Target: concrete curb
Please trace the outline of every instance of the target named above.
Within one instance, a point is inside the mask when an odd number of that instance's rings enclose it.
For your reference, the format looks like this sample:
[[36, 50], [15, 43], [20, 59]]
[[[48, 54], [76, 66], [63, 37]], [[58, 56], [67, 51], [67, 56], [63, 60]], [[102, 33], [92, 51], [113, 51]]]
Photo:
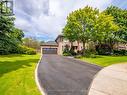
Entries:
[[47, 94], [44, 89], [45, 88], [42, 88], [39, 82], [38, 75], [38, 71], [37, 73], [38, 69], [38, 68], [42, 58], [42, 54], [36, 66], [35, 73], [35, 81], [38, 88], [42, 95], [47, 95]]
[[[95, 76], [89, 88], [88, 95], [126, 95], [127, 90], [126, 89], [127, 85], [126, 87], [127, 83], [127, 77], [123, 77], [127, 75], [127, 69], [126, 71], [127, 65], [127, 64], [123, 63], [125, 64], [120, 63], [118, 64], [114, 64], [106, 67], [99, 71]], [[99, 80], [103, 80], [103, 83], [99, 83], [102, 82]], [[100, 85], [101, 86], [96, 86], [96, 85]], [[99, 77], [100, 76], [102, 77]]]
[[92, 80], [92, 82], [91, 82], [89, 87], [87, 91], [88, 95], [89, 95], [90, 90], [92, 86], [94, 80], [101, 71], [105, 68], [107, 67], [102, 68], [99, 72], [98, 72], [95, 74]]

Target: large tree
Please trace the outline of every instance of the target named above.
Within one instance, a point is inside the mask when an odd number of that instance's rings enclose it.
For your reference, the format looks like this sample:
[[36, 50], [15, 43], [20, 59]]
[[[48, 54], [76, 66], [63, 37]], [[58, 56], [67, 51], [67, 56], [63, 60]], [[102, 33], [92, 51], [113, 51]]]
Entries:
[[118, 42], [119, 41], [122, 42], [126, 42], [127, 40], [127, 10], [126, 9], [122, 9], [115, 6], [111, 6], [109, 7], [104, 11], [106, 14], [111, 15], [114, 17], [114, 21], [120, 28], [120, 29], [116, 34], [119, 38]]
[[13, 17], [8, 16], [4, 16], [0, 15], [0, 54], [6, 54], [14, 52], [15, 49], [18, 48], [18, 44], [22, 43], [21, 42], [21, 40], [24, 35], [22, 31], [14, 26], [14, 22], [15, 18]]
[[74, 41], [77, 40], [82, 42], [83, 43], [83, 47], [85, 51], [85, 44], [90, 40], [91, 32], [93, 31], [92, 27], [94, 26], [94, 18], [95, 20], [99, 12], [97, 9], [93, 9], [92, 7], [86, 6], [85, 8], [77, 10], [69, 14], [69, 16], [67, 18], [67, 23], [64, 29], [63, 28], [63, 32], [64, 36], [70, 40]]
[[100, 45], [103, 44], [107, 44], [111, 46], [109, 47], [113, 47], [114, 43], [113, 44], [114, 40], [117, 40], [117, 36], [116, 38], [115, 34], [118, 30], [119, 28], [114, 22], [114, 18], [112, 16], [105, 13], [99, 13], [99, 10], [95, 8], [95, 9], [91, 7], [87, 6], [85, 8], [77, 10], [69, 14], [69, 16], [67, 18], [67, 23], [64, 29], [63, 33], [65, 37], [69, 39], [74, 41], [77, 40], [82, 42], [83, 43], [84, 51], [85, 49], [85, 44], [89, 42], [90, 41], [96, 42], [95, 43]]
[[118, 32], [119, 28], [114, 22], [113, 20], [115, 19], [110, 15], [106, 15], [105, 13], [100, 13], [94, 22], [95, 22], [94, 29], [93, 27], [93, 32], [91, 33], [92, 37], [91, 36], [92, 41], [93, 41], [98, 44], [101, 45], [102, 44], [106, 44], [110, 46], [112, 48], [114, 47], [112, 46], [116, 43], [114, 43], [117, 39], [118, 41], [118, 38], [115, 34]]

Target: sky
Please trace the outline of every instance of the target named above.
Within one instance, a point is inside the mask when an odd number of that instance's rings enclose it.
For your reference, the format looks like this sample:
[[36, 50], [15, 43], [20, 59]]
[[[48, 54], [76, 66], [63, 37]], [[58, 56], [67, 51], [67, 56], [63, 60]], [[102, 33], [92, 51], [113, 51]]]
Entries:
[[127, 9], [127, 0], [14, 0], [14, 13], [16, 17], [15, 24], [15, 26], [23, 30], [24, 31], [25, 37], [33, 37], [41, 41], [46, 41], [55, 40], [56, 37], [60, 34], [61, 34], [62, 30], [64, 27], [66, 23], [66, 18], [70, 12], [71, 12], [77, 9], [82, 8], [88, 5], [92, 7], [100, 9], [100, 11], [102, 11], [108, 7], [108, 6], [113, 5], [117, 6], [124, 9]]

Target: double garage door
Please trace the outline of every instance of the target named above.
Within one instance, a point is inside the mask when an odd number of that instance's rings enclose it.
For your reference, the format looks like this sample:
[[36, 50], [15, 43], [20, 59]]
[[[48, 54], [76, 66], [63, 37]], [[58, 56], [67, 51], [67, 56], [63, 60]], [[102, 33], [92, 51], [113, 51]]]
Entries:
[[42, 51], [43, 54], [57, 54], [57, 48], [43, 48]]

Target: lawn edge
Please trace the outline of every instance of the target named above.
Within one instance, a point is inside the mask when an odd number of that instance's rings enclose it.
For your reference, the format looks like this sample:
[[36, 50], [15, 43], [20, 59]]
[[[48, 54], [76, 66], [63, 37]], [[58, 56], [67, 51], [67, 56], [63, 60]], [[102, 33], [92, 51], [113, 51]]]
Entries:
[[73, 59], [77, 60], [88, 63], [89, 64], [90, 64], [101, 67], [103, 68], [108, 66], [101, 66], [94, 63], [83, 60], [76, 58]]
[[38, 72], [38, 68], [42, 58], [42, 55], [41, 55], [39, 60], [36, 66], [35, 73], [35, 81], [38, 88], [42, 95], [47, 95], [47, 94], [44, 89], [45, 88], [42, 88], [39, 82], [38, 74], [37, 70]]

